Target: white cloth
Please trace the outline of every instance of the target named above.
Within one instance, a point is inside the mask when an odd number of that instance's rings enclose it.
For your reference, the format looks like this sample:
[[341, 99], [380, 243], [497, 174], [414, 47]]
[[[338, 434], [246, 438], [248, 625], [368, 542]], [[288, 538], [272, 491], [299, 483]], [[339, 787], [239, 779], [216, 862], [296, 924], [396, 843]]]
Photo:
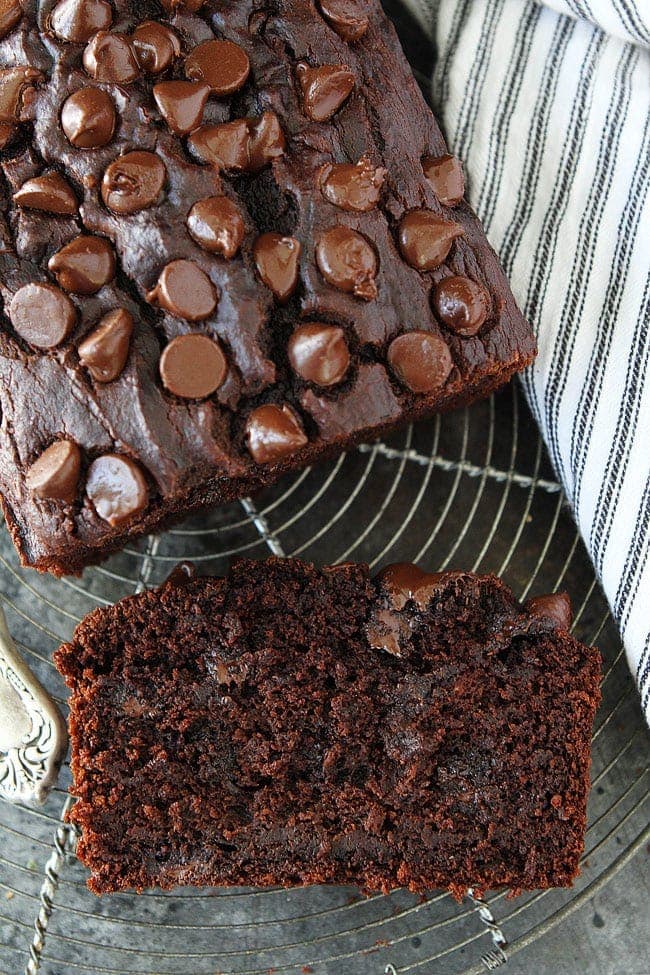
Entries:
[[527, 0], [404, 0], [434, 41], [437, 53], [432, 82], [433, 101], [452, 149], [465, 162], [470, 200], [482, 219], [490, 241], [500, 255], [520, 306], [538, 334], [539, 358], [522, 378], [525, 390], [619, 626], [646, 716], [650, 715], [650, 0], [551, 0], [543, 4]]

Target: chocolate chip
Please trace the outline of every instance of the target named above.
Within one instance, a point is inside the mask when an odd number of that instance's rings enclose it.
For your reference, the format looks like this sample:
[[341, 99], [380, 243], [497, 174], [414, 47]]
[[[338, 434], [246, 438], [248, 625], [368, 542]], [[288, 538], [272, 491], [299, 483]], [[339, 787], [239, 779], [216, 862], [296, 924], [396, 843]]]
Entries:
[[34, 85], [43, 80], [43, 76], [41, 72], [29, 66], [23, 65], [0, 69], [0, 123], [9, 124], [19, 123], [22, 119], [22, 115], [28, 93], [32, 90]]
[[15, 126], [9, 123], [0, 123], [0, 149], [4, 149], [16, 132]]
[[331, 64], [313, 68], [301, 61], [297, 66], [297, 76], [302, 90], [304, 110], [308, 117], [317, 122], [323, 122], [329, 120], [340, 108], [350, 95], [355, 85], [355, 77], [348, 66]]
[[321, 186], [324, 196], [333, 204], [347, 211], [365, 212], [373, 210], [378, 204], [387, 170], [381, 167], [375, 167], [367, 157], [363, 156], [356, 164], [345, 163], [328, 165], [323, 169], [321, 177]]
[[27, 180], [13, 196], [14, 203], [22, 208], [33, 209], [59, 215], [75, 215], [78, 210], [78, 202], [74, 192], [65, 179], [58, 173], [54, 171]]
[[165, 580], [163, 585], [175, 587], [182, 587], [197, 578], [197, 569], [195, 564], [190, 561], [182, 561], [175, 566]]
[[377, 286], [375, 280], [378, 268], [376, 253], [365, 237], [345, 226], [337, 226], [322, 234], [317, 243], [316, 250], [316, 259], [320, 272], [328, 283], [341, 290], [366, 300], [371, 300], [377, 297]]
[[449, 206], [453, 206], [459, 203], [463, 198], [465, 190], [463, 170], [460, 160], [450, 154], [437, 157], [425, 157], [422, 162], [424, 172], [440, 202]]
[[203, 162], [213, 164], [220, 169], [237, 171], [256, 172], [284, 152], [285, 140], [278, 120], [274, 113], [267, 112], [258, 119], [239, 119], [226, 123], [202, 126], [190, 135], [188, 142], [189, 149]]
[[23, 15], [23, 10], [19, 0], [0, 0], [0, 39], [4, 38], [18, 23]]
[[367, 32], [369, 25], [369, 19], [362, 9], [358, 0], [320, 0], [320, 8], [324, 18], [333, 29], [345, 40], [349, 42], [357, 41]]
[[132, 42], [139, 65], [147, 73], [156, 75], [166, 70], [181, 53], [181, 42], [177, 34], [168, 26], [149, 19], [137, 26], [132, 35]]
[[413, 267], [421, 271], [432, 270], [441, 265], [448, 256], [455, 238], [463, 235], [463, 229], [459, 224], [446, 220], [427, 210], [415, 210], [404, 216], [400, 224], [399, 235], [400, 249], [405, 260]]
[[109, 94], [101, 89], [89, 87], [80, 90], [69, 96], [63, 105], [61, 115], [61, 123], [63, 131], [71, 144], [78, 148], [96, 148], [106, 145], [112, 139], [116, 123], [116, 112], [114, 103]]
[[288, 356], [292, 369], [303, 379], [324, 387], [328, 387], [339, 383], [346, 375], [350, 362], [350, 356], [344, 332], [341, 328], [318, 323], [311, 323], [299, 327], [290, 338], [288, 346]]
[[200, 125], [207, 100], [211, 89], [205, 84], [189, 81], [165, 81], [154, 86], [153, 93], [157, 105], [172, 132], [178, 135], [183, 135], [192, 132]]
[[49, 446], [31, 466], [26, 473], [27, 486], [33, 495], [41, 499], [56, 500], [70, 504], [75, 502], [81, 466], [81, 451], [77, 444], [68, 440], [61, 440]]
[[221, 254], [228, 259], [233, 258], [239, 250], [245, 235], [245, 226], [243, 218], [238, 208], [227, 196], [215, 196], [198, 201], [192, 208], [188, 216], [187, 224], [189, 232], [196, 242], [208, 252]]
[[291, 407], [286, 404], [279, 406], [272, 403], [257, 408], [249, 415], [246, 425], [246, 440], [249, 451], [254, 460], [260, 464], [274, 462], [293, 454], [302, 447], [306, 445], [308, 441], [301, 423]]
[[120, 375], [126, 363], [129, 354], [130, 344], [134, 323], [131, 313], [125, 309], [118, 308], [105, 315], [97, 326], [83, 341], [78, 348], [80, 362], [88, 370], [95, 381], [102, 383], [112, 382]]
[[440, 320], [449, 328], [461, 336], [468, 337], [475, 336], [486, 320], [490, 310], [490, 296], [482, 286], [465, 276], [451, 276], [443, 279], [435, 286], [433, 294], [433, 307]]
[[104, 174], [101, 186], [101, 195], [106, 206], [115, 213], [123, 215], [133, 214], [158, 203], [163, 190], [167, 174], [166, 168], [162, 160], [153, 153], [145, 151], [134, 151], [119, 157], [110, 164]]
[[9, 311], [9, 316], [15, 330], [23, 339], [36, 348], [47, 349], [56, 347], [69, 335], [76, 323], [76, 310], [69, 297], [58, 288], [48, 283], [31, 283], [21, 288], [13, 297]]
[[60, 287], [69, 292], [87, 295], [94, 294], [114, 278], [116, 269], [115, 253], [110, 242], [101, 236], [80, 235], [67, 244], [52, 256], [48, 263], [48, 269], [55, 276]]
[[420, 609], [426, 609], [435, 591], [444, 577], [444, 573], [427, 573], [414, 564], [408, 563], [396, 563], [385, 567], [376, 578], [382, 589], [386, 594], [393, 609], [401, 611], [409, 600], [413, 600]]
[[64, 41], [76, 43], [87, 43], [96, 32], [108, 30], [112, 23], [112, 11], [111, 4], [105, 0], [61, 0], [54, 8], [50, 16], [50, 27], [57, 37]]
[[111, 33], [103, 30], [97, 32], [91, 39], [84, 50], [83, 59], [83, 65], [87, 73], [95, 80], [120, 84], [127, 84], [136, 80], [140, 75], [140, 68], [131, 41], [126, 35], [119, 33]]
[[299, 272], [299, 263], [302, 249], [299, 241], [294, 238], [270, 232], [262, 235], [256, 239], [253, 250], [253, 254], [259, 275], [264, 283], [273, 293], [280, 303], [284, 304], [294, 292], [298, 284]]
[[388, 350], [388, 361], [393, 371], [401, 382], [414, 393], [430, 393], [442, 388], [452, 369], [453, 363], [450, 352], [445, 342], [439, 337], [431, 333], [420, 331], [412, 331], [401, 335], [394, 339]]
[[531, 615], [548, 619], [564, 630], [570, 630], [573, 616], [571, 602], [567, 593], [561, 592], [531, 598], [524, 605], [524, 610]]
[[249, 75], [250, 63], [247, 54], [239, 45], [230, 41], [213, 39], [201, 43], [190, 53], [185, 62], [185, 74], [190, 79], [208, 84], [213, 93], [220, 96], [231, 95], [243, 87]]
[[90, 466], [86, 486], [86, 492], [99, 517], [113, 527], [120, 526], [146, 507], [148, 502], [148, 490], [145, 478], [139, 467], [129, 458], [114, 454], [107, 454], [96, 459]]
[[208, 318], [214, 311], [217, 306], [219, 296], [216, 288], [206, 273], [194, 262], [187, 260], [177, 260], [168, 264], [162, 272], [155, 288], [147, 294], [147, 300], [179, 318], [194, 322]]
[[176, 396], [189, 399], [199, 399], [212, 395], [223, 383], [227, 374], [227, 361], [219, 345], [206, 335], [191, 333], [174, 338], [165, 348], [160, 359], [160, 373], [164, 386]]

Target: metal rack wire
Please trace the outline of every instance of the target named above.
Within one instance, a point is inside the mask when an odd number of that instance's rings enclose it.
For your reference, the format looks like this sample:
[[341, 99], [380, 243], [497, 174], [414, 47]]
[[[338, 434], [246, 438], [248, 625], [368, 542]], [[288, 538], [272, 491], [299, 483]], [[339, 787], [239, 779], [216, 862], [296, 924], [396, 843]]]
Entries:
[[0, 538], [0, 586], [9, 623], [28, 662], [63, 705], [66, 691], [51, 663], [51, 652], [89, 609], [161, 581], [180, 558], [193, 559], [202, 572], [221, 573], [234, 556], [296, 555], [322, 563], [351, 559], [368, 561], [373, 568], [398, 559], [417, 561], [427, 568], [463, 567], [500, 573], [520, 597], [564, 587], [571, 592], [576, 612], [575, 631], [582, 640], [599, 643], [605, 657], [603, 701], [593, 734], [593, 784], [583, 872], [574, 890], [540, 892], [509, 901], [502, 893], [458, 905], [442, 892], [422, 900], [403, 891], [363, 899], [354, 889], [154, 891], [140, 897], [121, 895], [96, 900], [86, 889], [84, 869], [69, 855], [74, 838], [60, 826], [70, 769], [64, 767], [59, 784], [41, 811], [0, 804], [0, 942], [5, 942], [0, 968], [3, 975], [40, 970], [45, 975], [197, 975], [313, 972], [317, 975], [476, 973], [501, 967], [509, 956], [547, 933], [607, 883], [648, 839], [643, 805], [649, 794], [644, 776], [646, 735], [618, 636], [535, 429], [515, 386], [483, 404], [403, 431], [387, 442], [360, 448], [328, 465], [302, 472], [256, 498], [193, 519], [162, 536], [149, 538], [79, 578], [55, 581], [21, 569], [4, 530]]

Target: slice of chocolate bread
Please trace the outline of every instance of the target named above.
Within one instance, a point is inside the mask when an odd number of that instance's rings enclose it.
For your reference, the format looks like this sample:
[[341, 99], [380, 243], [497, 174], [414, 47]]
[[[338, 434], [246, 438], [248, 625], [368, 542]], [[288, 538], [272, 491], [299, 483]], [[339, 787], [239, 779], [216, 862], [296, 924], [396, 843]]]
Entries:
[[499, 579], [457, 572], [427, 575], [410, 565], [393, 566], [372, 580], [366, 566], [349, 564], [322, 569], [294, 560], [239, 561], [227, 579], [178, 576], [172, 582], [88, 615], [55, 659], [72, 691], [70, 724], [75, 795], [80, 797], [70, 816], [83, 832], [77, 854], [91, 870], [89, 888], [98, 893], [149, 886], [355, 884], [366, 890], [450, 888], [454, 893], [506, 886], [515, 891], [569, 885], [577, 874], [586, 823], [591, 728], [599, 696], [599, 653], [569, 635], [570, 607], [566, 596], [543, 597], [521, 606]]

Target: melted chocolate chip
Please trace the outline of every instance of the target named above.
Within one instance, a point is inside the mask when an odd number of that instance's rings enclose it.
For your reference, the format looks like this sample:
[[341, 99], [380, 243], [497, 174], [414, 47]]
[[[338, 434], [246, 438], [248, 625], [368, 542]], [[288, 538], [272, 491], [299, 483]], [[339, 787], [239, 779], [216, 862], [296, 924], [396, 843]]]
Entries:
[[70, 242], [53, 255], [48, 262], [48, 269], [55, 276], [60, 287], [69, 292], [87, 295], [94, 294], [114, 278], [116, 269], [115, 253], [110, 242], [102, 237], [81, 235]]
[[185, 73], [189, 79], [207, 84], [214, 94], [221, 96], [231, 95], [243, 87], [249, 75], [250, 63], [246, 52], [238, 45], [230, 41], [213, 39], [201, 43], [190, 53], [185, 62]]
[[333, 204], [347, 211], [366, 212], [375, 208], [379, 202], [386, 172], [384, 168], [374, 166], [368, 158], [364, 156], [355, 164], [345, 163], [329, 165], [324, 168], [321, 177], [321, 186], [324, 196]]
[[459, 224], [448, 221], [427, 210], [415, 210], [407, 214], [401, 221], [399, 232], [400, 249], [405, 260], [413, 267], [421, 271], [435, 269], [446, 260], [455, 239], [463, 234], [463, 229]]
[[258, 172], [271, 162], [285, 152], [285, 138], [277, 116], [272, 112], [265, 112], [259, 119], [249, 119], [249, 131], [250, 135], [248, 148], [249, 156], [248, 170], [252, 172]]
[[171, 66], [175, 58], [179, 57], [181, 53], [181, 42], [177, 34], [169, 27], [156, 21], [148, 20], [137, 26], [132, 35], [132, 44], [140, 67], [149, 74], [157, 75], [164, 71]]
[[136, 80], [140, 75], [140, 69], [135, 52], [130, 40], [126, 35], [118, 33], [112, 33], [102, 30], [94, 34], [84, 50], [83, 59], [83, 65], [87, 73], [97, 81], [121, 84], [127, 84]]
[[121, 307], [110, 312], [102, 318], [99, 324], [83, 341], [78, 348], [80, 363], [87, 368], [95, 382], [106, 383], [114, 381], [121, 373], [127, 361], [134, 324], [133, 318], [130, 312]]
[[405, 386], [415, 393], [432, 393], [442, 388], [452, 369], [453, 363], [449, 349], [444, 341], [439, 336], [423, 331], [413, 331], [401, 335], [394, 339], [389, 348], [387, 358], [394, 373]]
[[373, 649], [383, 650], [398, 658], [409, 656], [408, 647], [413, 634], [408, 621], [391, 609], [376, 609], [366, 627], [366, 633], [369, 644]]
[[188, 146], [200, 161], [214, 165], [221, 169], [238, 171], [257, 172], [284, 152], [285, 144], [284, 136], [277, 118], [274, 113], [267, 112], [258, 119], [240, 119], [227, 123], [203, 126], [192, 133], [188, 140]]
[[443, 279], [434, 287], [433, 298], [433, 307], [440, 320], [451, 330], [464, 337], [470, 337], [476, 335], [486, 320], [490, 310], [491, 301], [488, 293], [481, 285], [464, 276], [451, 276]]
[[305, 380], [324, 387], [332, 386], [342, 381], [348, 370], [350, 362], [350, 355], [344, 332], [341, 328], [318, 323], [311, 323], [299, 327], [290, 338], [288, 346], [288, 356], [290, 364], [295, 373]]
[[205, 335], [193, 333], [175, 337], [165, 348], [160, 359], [160, 373], [164, 386], [176, 396], [189, 399], [201, 399], [214, 393], [224, 382], [228, 369], [226, 359], [218, 343]]
[[176, 565], [166, 579], [163, 585], [177, 587], [182, 587], [186, 585], [197, 577], [197, 570], [195, 564], [190, 561], [182, 561]]
[[386, 594], [393, 609], [401, 611], [409, 600], [413, 600], [420, 609], [426, 609], [433, 595], [444, 577], [444, 573], [426, 573], [417, 566], [410, 563], [396, 563], [386, 567], [376, 578], [382, 589]]
[[61, 113], [61, 126], [67, 138], [74, 147], [86, 149], [104, 146], [112, 139], [116, 123], [116, 112], [114, 103], [109, 94], [103, 90], [91, 87], [82, 89], [74, 93], [64, 102]]
[[70, 504], [75, 502], [81, 466], [81, 451], [77, 444], [68, 440], [61, 440], [49, 446], [31, 466], [26, 474], [27, 485], [32, 494], [40, 499], [55, 500]]
[[301, 61], [296, 68], [297, 75], [303, 94], [303, 105], [306, 115], [311, 119], [318, 122], [328, 121], [341, 107], [350, 95], [355, 85], [355, 78], [349, 67], [342, 65], [324, 65], [314, 68]]
[[257, 408], [249, 415], [246, 425], [246, 440], [249, 451], [254, 460], [260, 464], [274, 462], [291, 455], [307, 444], [308, 440], [300, 421], [290, 406], [284, 405], [267, 404]]
[[27, 180], [13, 196], [14, 203], [23, 208], [37, 210], [58, 215], [75, 215], [78, 211], [78, 202], [74, 192], [70, 186], [60, 174], [54, 171], [31, 179]]
[[524, 610], [531, 615], [548, 619], [555, 623], [558, 627], [564, 630], [569, 630], [572, 623], [572, 608], [570, 599], [567, 593], [561, 592], [531, 598], [524, 605]]
[[177, 260], [168, 264], [162, 272], [155, 288], [147, 294], [147, 300], [179, 318], [194, 322], [208, 318], [216, 309], [219, 296], [216, 288], [206, 273], [194, 262], [187, 260]]
[[316, 259], [320, 272], [328, 283], [340, 290], [368, 301], [377, 297], [376, 275], [378, 268], [376, 253], [365, 237], [345, 226], [337, 226], [321, 235], [316, 245]]
[[330, 26], [345, 40], [349, 42], [357, 41], [367, 32], [369, 25], [369, 20], [358, 0], [320, 0], [320, 9], [323, 16]]
[[189, 81], [165, 81], [154, 86], [153, 93], [157, 105], [172, 132], [178, 135], [188, 134], [198, 128], [201, 122], [206, 102], [210, 93], [210, 89], [206, 84]]
[[0, 123], [12, 125], [21, 121], [28, 97], [34, 86], [43, 79], [42, 73], [36, 69], [25, 65], [18, 65], [0, 70]]
[[280, 303], [285, 303], [294, 292], [297, 286], [299, 277], [299, 265], [302, 248], [300, 242], [294, 238], [271, 232], [259, 236], [255, 242], [253, 250], [253, 255], [259, 275], [264, 283], [273, 293]]
[[439, 157], [426, 157], [422, 162], [424, 172], [436, 195], [440, 202], [449, 206], [457, 205], [463, 198], [465, 189], [463, 170], [460, 160], [451, 155], [444, 155]]
[[19, 22], [23, 14], [23, 10], [19, 0], [3, 0], [0, 3], [0, 39], [4, 38]]
[[81, 43], [87, 43], [96, 32], [108, 30], [112, 23], [112, 11], [111, 4], [105, 0], [60, 0], [54, 8], [50, 16], [50, 27], [57, 37], [66, 42]]
[[122, 215], [132, 214], [152, 206], [157, 203], [163, 190], [167, 174], [166, 168], [162, 160], [153, 153], [145, 151], [135, 151], [119, 157], [110, 164], [104, 174], [101, 186], [101, 195], [106, 206], [115, 213]]
[[239, 250], [245, 235], [245, 226], [243, 218], [237, 206], [226, 196], [217, 196], [198, 201], [192, 208], [188, 216], [187, 224], [189, 232], [196, 242], [208, 252], [221, 254], [228, 259], [233, 258]]
[[76, 323], [76, 309], [67, 295], [58, 288], [46, 283], [31, 283], [21, 288], [13, 297], [9, 311], [9, 317], [16, 332], [29, 344], [40, 349], [48, 349], [56, 347], [70, 334]]
[[148, 490], [145, 478], [139, 467], [129, 458], [114, 454], [107, 454], [96, 459], [90, 466], [86, 486], [86, 492], [99, 517], [113, 527], [120, 526], [146, 507], [148, 502]]

